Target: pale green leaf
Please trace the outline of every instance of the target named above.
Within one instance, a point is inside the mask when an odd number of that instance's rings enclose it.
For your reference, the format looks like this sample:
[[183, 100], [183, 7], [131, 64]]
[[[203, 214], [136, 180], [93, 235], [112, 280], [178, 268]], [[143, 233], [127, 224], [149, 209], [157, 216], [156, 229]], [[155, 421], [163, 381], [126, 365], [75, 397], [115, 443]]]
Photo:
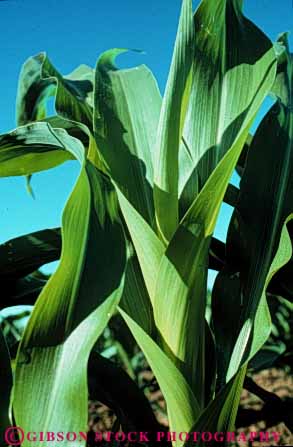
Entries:
[[[183, 432], [188, 432], [199, 414], [199, 406], [188, 384], [180, 372], [173, 363], [152, 339], [129, 315], [120, 309], [120, 312], [130, 328], [137, 342], [143, 351], [149, 363], [160, 386], [160, 388], [166, 400], [170, 426], [170, 431]], [[174, 446], [182, 446], [182, 441], [174, 442]]]
[[46, 123], [34, 123], [28, 125], [19, 127], [10, 133], [0, 135], [0, 177], [23, 175], [27, 175], [52, 168], [68, 160], [73, 159], [72, 154], [66, 150], [71, 144], [80, 145], [79, 141], [70, 137], [63, 129], [57, 129], [53, 130], [51, 126]]
[[165, 250], [165, 247], [153, 230], [143, 218], [135, 209], [119, 190], [117, 189], [119, 203], [125, 220], [132, 239], [140, 265], [144, 279], [151, 301], [153, 302], [155, 294], [155, 290], [157, 277], [161, 260]]
[[[16, 421], [25, 431], [87, 431], [87, 404], [88, 400], [87, 379], [87, 362], [91, 349], [115, 310], [122, 294], [125, 263], [125, 249], [124, 236], [119, 222], [114, 221], [105, 199], [109, 190], [108, 182], [84, 157], [84, 149], [81, 143], [71, 138], [72, 144], [66, 148], [81, 162], [81, 171], [77, 182], [64, 210], [62, 221], [62, 252], [59, 267], [47, 283], [37, 302], [22, 339], [17, 358], [13, 396], [13, 409]], [[23, 446], [28, 447], [31, 443], [24, 441]], [[84, 446], [86, 441], [81, 441], [77, 445]], [[70, 442], [65, 440], [64, 445], [69, 447]]]
[[197, 10], [194, 17], [195, 35], [195, 44], [192, 82], [190, 100], [184, 127], [184, 141], [179, 154], [180, 177], [179, 182], [179, 194], [182, 198], [181, 208], [184, 213], [191, 204], [194, 198], [188, 191], [191, 187], [196, 195], [202, 188], [215, 167], [232, 145], [240, 131], [245, 125], [254, 107], [258, 107], [272, 85], [275, 67], [275, 54], [270, 41], [259, 29], [241, 13], [241, 0], [203, 0]]
[[[281, 232], [286, 218], [293, 212], [292, 199], [293, 184], [292, 180], [293, 170], [292, 156], [293, 144], [293, 117], [289, 99], [291, 95], [292, 65], [289, 56], [284, 68], [284, 85], [283, 92], [287, 90], [287, 94], [282, 98], [287, 98], [286, 103], [282, 103], [280, 98], [263, 119], [251, 143], [241, 184], [237, 207], [233, 214], [229, 228], [226, 247], [226, 264], [220, 273], [215, 284], [213, 312], [216, 335], [219, 348], [219, 362], [220, 383], [223, 383], [236, 373], [239, 366], [246, 358], [250, 358], [262, 345], [270, 334], [271, 324], [265, 296], [265, 292], [272, 275], [270, 270], [274, 267], [273, 260], [278, 248]], [[285, 264], [290, 258], [291, 243], [289, 238], [284, 247], [288, 252], [283, 255]], [[230, 311], [224, 323], [222, 319], [222, 313], [228, 304]], [[262, 322], [259, 326], [254, 320], [259, 313]], [[260, 169], [262, 175], [256, 174]]]
[[125, 70], [120, 70], [114, 65], [115, 57], [126, 50], [113, 49], [103, 54], [97, 62], [95, 81], [95, 99], [94, 122], [95, 136], [97, 148], [103, 159], [108, 173], [134, 207], [149, 223], [153, 228], [155, 223], [153, 197], [153, 154], [161, 103], [161, 99], [157, 84], [150, 70], [145, 65]]
[[[231, 369], [229, 380], [202, 413], [194, 425], [191, 431], [197, 431], [226, 432], [235, 430], [235, 420], [239, 403], [244, 380], [249, 359], [257, 352], [264, 341], [260, 338], [254, 337], [248, 356], [243, 359], [242, 363], [238, 362], [236, 367], [237, 358], [233, 359], [233, 372]], [[265, 290], [272, 276], [288, 259], [291, 253], [291, 247], [290, 240], [286, 224], [284, 224], [279, 245], [269, 273], [267, 277], [263, 295], [257, 311], [253, 325], [255, 330], [266, 324], [266, 319], [269, 318], [265, 296]], [[246, 341], [239, 337], [235, 351], [237, 356], [242, 349], [246, 347]], [[197, 445], [203, 446], [205, 443], [202, 442]], [[186, 443], [186, 446], [191, 446], [191, 443]], [[292, 219], [293, 215], [286, 220]], [[246, 326], [244, 325], [244, 331], [246, 331]]]
[[62, 76], [53, 66], [45, 53], [41, 53], [28, 59], [24, 65], [20, 74], [17, 99], [17, 123], [22, 125], [36, 120], [43, 119], [47, 116], [47, 101], [51, 96], [55, 96], [55, 106], [56, 112], [64, 118], [86, 125], [90, 129], [92, 129], [93, 84], [93, 69], [85, 65], [80, 66], [67, 76]]
[[173, 234], [178, 224], [178, 155], [189, 98], [192, 81], [192, 69], [194, 54], [194, 28], [192, 6], [192, 0], [183, 0], [181, 13], [172, 61], [163, 101], [159, 123], [155, 156], [155, 177], [154, 181], [155, 185], [154, 193], [157, 225], [161, 236], [163, 240], [169, 241]]

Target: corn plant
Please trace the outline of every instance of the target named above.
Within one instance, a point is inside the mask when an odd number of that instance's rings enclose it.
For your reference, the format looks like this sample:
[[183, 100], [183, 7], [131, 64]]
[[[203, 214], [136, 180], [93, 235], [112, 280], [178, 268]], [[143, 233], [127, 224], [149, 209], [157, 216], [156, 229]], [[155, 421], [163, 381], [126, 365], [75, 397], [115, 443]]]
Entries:
[[[60, 74], [44, 52], [31, 58], [22, 67], [17, 96], [17, 129], [0, 137], [0, 176], [26, 175], [29, 183], [33, 174], [75, 159], [80, 163], [80, 173], [63, 212], [61, 230], [45, 230], [13, 240], [1, 248], [2, 277], [7, 289], [4, 304], [34, 304], [34, 308], [19, 345], [12, 382], [9, 354], [3, 338], [1, 348], [1, 428], [13, 421], [27, 432], [86, 432], [88, 393], [93, 389], [103, 393], [98, 381], [111, 370], [98, 355], [93, 355], [93, 347], [114, 313], [118, 310], [144, 354], [157, 379], [167, 404], [170, 432], [233, 431], [247, 366], [270, 336], [271, 324], [266, 291], [292, 301], [291, 257], [292, 203], [292, 61], [285, 34], [273, 45], [261, 30], [242, 14], [242, 0], [203, 0], [194, 14], [191, 0], [183, 0], [177, 36], [165, 91], [162, 98], [152, 72], [144, 65], [129, 69], [119, 69], [114, 62], [127, 49], [112, 49], [99, 56], [95, 69], [82, 65], [65, 77]], [[234, 206], [225, 247], [212, 237], [223, 200]], [[151, 432], [158, 428], [144, 399], [140, 395], [141, 419], [132, 413], [133, 425]], [[220, 270], [212, 292], [212, 314], [210, 323], [205, 320], [208, 268]], [[59, 257], [62, 242], [60, 265], [47, 282], [35, 275], [33, 283], [28, 280], [41, 265]], [[252, 137], [249, 133], [265, 98], [274, 94], [275, 102]], [[137, 405], [139, 392], [120, 371], [120, 379], [126, 381], [125, 397]], [[236, 167], [241, 176], [240, 190], [228, 184]], [[55, 116], [47, 116], [46, 104], [51, 96], [55, 101]], [[176, 440], [174, 446], [193, 445], [193, 441]], [[22, 294], [15, 292], [16, 285], [26, 288]], [[114, 376], [107, 392], [116, 389]], [[31, 445], [24, 439], [23, 447]]]

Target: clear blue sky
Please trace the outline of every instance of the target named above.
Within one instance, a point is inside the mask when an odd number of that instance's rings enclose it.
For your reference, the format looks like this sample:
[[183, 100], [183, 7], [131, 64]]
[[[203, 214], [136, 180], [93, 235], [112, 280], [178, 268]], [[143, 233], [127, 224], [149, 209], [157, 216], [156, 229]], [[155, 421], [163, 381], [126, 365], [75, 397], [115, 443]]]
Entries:
[[[1, 91], [0, 114], [0, 134], [15, 127], [15, 116], [14, 109], [18, 75], [22, 64], [28, 57], [45, 50], [54, 64], [65, 75], [82, 62], [94, 66], [98, 55], [106, 49], [114, 47], [138, 48], [146, 51], [145, 55], [129, 54], [120, 59], [124, 64], [133, 65], [145, 63], [152, 69], [163, 92], [170, 61], [177, 25], [181, 0], [149, 0], [145, 2], [134, 0], [83, 0], [79, 1], [59, 0], [7, 0], [0, 3], [0, 27], [2, 35], [0, 41], [1, 62], [0, 81]], [[32, 184], [36, 197], [35, 201], [27, 194], [23, 178], [0, 179], [0, 242], [19, 235], [36, 230], [60, 225], [61, 213], [69, 193], [74, 183], [78, 169], [73, 161], [45, 173], [34, 175]], [[292, 0], [245, 0], [245, 14], [254, 21], [274, 40], [281, 31], [291, 31], [293, 20], [293, 11]], [[225, 236], [226, 224], [230, 211], [226, 207], [221, 214], [216, 233], [222, 240]], [[291, 49], [293, 44], [291, 35]]]

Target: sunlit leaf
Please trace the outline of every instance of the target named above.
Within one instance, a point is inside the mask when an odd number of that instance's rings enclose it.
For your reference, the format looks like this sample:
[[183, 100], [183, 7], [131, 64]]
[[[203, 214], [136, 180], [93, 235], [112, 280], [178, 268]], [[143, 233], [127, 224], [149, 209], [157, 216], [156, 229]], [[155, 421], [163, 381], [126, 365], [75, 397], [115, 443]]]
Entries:
[[[270, 41], [253, 23], [243, 16], [241, 9], [242, 1], [238, 0], [203, 0], [197, 10], [194, 18], [195, 34], [195, 43], [191, 95], [184, 130], [184, 140], [185, 144], [181, 146], [179, 164], [180, 168], [179, 191], [183, 201], [181, 205], [186, 211], [194, 199], [188, 190], [196, 194], [200, 191], [215, 167], [233, 143], [255, 105], [267, 95], [269, 83], [271, 88], [273, 80], [273, 72], [272, 67], [275, 63], [275, 55]], [[193, 185], [197, 185], [195, 191]]]
[[114, 64], [116, 56], [125, 50], [114, 49], [103, 54], [97, 62], [95, 84], [95, 99], [94, 122], [95, 136], [97, 148], [104, 160], [107, 172], [139, 213], [153, 226], [155, 221], [154, 215], [153, 192], [153, 155], [158, 122], [161, 104], [161, 98], [156, 81], [149, 69], [145, 65], [125, 70], [118, 70]]
[[46, 123], [34, 123], [20, 127], [9, 133], [0, 135], [0, 177], [23, 175], [27, 175], [52, 168], [68, 160], [74, 159], [72, 154], [66, 150], [73, 140], [77, 145], [79, 140], [71, 139], [65, 130], [59, 129], [54, 130]]
[[163, 101], [160, 117], [157, 139], [155, 158], [155, 188], [154, 193], [156, 212], [156, 218], [159, 231], [163, 240], [169, 241], [173, 234], [178, 224], [178, 180], [179, 176], [178, 167], [178, 155], [189, 99], [192, 80], [192, 69], [193, 65], [195, 32], [193, 20], [192, 4], [192, 0], [183, 0], [181, 13], [172, 61]]
[[24, 65], [20, 74], [17, 99], [17, 124], [22, 125], [33, 121], [42, 119], [47, 116], [47, 102], [50, 97], [55, 96], [55, 106], [56, 112], [66, 119], [72, 120], [78, 123], [83, 123], [90, 129], [92, 129], [93, 73], [93, 69], [85, 65], [80, 66], [67, 76], [62, 76], [53, 66], [45, 53], [41, 53], [28, 59]]
[[[125, 251], [124, 236], [119, 222], [114, 221], [105, 199], [109, 187], [106, 180], [84, 157], [84, 148], [78, 140], [68, 137], [71, 142], [67, 148], [81, 163], [81, 171], [77, 182], [65, 208], [62, 221], [62, 251], [60, 265], [43, 290], [37, 302], [21, 342], [20, 348], [18, 353], [13, 396], [13, 409], [17, 423], [26, 431], [87, 431], [87, 361], [92, 348], [117, 306], [123, 290], [123, 275], [125, 267]], [[27, 447], [30, 443], [26, 441], [22, 444]], [[44, 384], [44, 375], [47, 379]]]
[[[284, 222], [293, 211], [291, 196], [293, 189], [292, 177], [293, 173], [293, 115], [289, 103], [283, 103], [281, 97], [263, 119], [251, 143], [241, 183], [237, 207], [234, 212], [229, 229], [226, 246], [226, 265], [217, 278], [214, 294], [214, 320], [219, 352], [218, 359], [221, 369], [221, 381], [225, 381], [225, 374], [229, 378], [235, 373], [241, 362], [259, 349], [268, 337], [271, 329], [271, 324], [265, 297], [268, 277], [279, 242]], [[291, 96], [292, 65], [289, 56], [286, 67], [285, 86], [288, 90], [287, 98]], [[230, 311], [224, 323], [221, 315], [228, 302]], [[291, 243], [289, 238], [286, 249], [290, 260]], [[262, 312], [263, 317], [259, 316], [262, 323], [257, 325], [254, 318]], [[260, 168], [262, 175], [257, 175]]]
[[[189, 386], [180, 372], [173, 363], [151, 338], [131, 317], [121, 310], [120, 311], [131, 330], [137, 342], [143, 351], [157, 379], [167, 403], [170, 426], [174, 432], [187, 432], [191, 429], [193, 422], [199, 415], [199, 406]], [[182, 441], [174, 442], [174, 446], [181, 446]]]

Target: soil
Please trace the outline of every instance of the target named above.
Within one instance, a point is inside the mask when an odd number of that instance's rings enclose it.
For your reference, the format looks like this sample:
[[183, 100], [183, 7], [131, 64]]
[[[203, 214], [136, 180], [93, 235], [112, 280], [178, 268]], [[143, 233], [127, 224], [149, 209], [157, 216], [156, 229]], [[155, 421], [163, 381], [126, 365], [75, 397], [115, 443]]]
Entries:
[[[281, 398], [293, 398], [293, 377], [281, 369], [271, 368], [252, 375], [254, 381], [260, 386], [268, 391], [273, 392]], [[254, 432], [266, 431], [279, 433], [280, 437], [279, 441], [275, 443], [272, 439], [270, 442], [259, 442], [255, 441], [247, 445], [255, 447], [278, 446], [293, 446], [293, 436], [289, 429], [282, 423], [271, 427], [264, 421], [260, 421], [258, 424], [240, 428], [237, 432], [244, 432], [247, 434]], [[262, 408], [263, 402], [257, 397], [245, 390], [243, 390], [241, 398], [240, 405], [243, 408], [258, 410]], [[246, 444], [241, 443], [235, 444], [244, 447]]]
[[[285, 371], [281, 369], [271, 368], [252, 375], [253, 380], [261, 387], [276, 394], [281, 398], [293, 398], [293, 378]], [[268, 426], [267, 421], [261, 421], [256, 424], [248, 427], [242, 427], [237, 430], [238, 435], [243, 431], [248, 437], [251, 432], [269, 431], [270, 433], [275, 432], [279, 433], [280, 439], [276, 442], [272, 440], [269, 442], [260, 442], [256, 440], [252, 442], [245, 442], [231, 443], [231, 447], [255, 447], [278, 446], [293, 446], [293, 435], [283, 423], [273, 426]], [[168, 427], [168, 421], [166, 411], [166, 405], [163, 397], [155, 381], [152, 372], [146, 367], [138, 373], [138, 385], [144, 389], [158, 421], [163, 425]], [[89, 429], [98, 432], [115, 431], [119, 431], [119, 428], [114, 424], [117, 424], [116, 417], [112, 410], [101, 403], [91, 401], [89, 404]], [[263, 403], [259, 398], [245, 390], [243, 390], [240, 404], [241, 408], [258, 410], [262, 408]], [[103, 444], [109, 447], [109, 443]]]

